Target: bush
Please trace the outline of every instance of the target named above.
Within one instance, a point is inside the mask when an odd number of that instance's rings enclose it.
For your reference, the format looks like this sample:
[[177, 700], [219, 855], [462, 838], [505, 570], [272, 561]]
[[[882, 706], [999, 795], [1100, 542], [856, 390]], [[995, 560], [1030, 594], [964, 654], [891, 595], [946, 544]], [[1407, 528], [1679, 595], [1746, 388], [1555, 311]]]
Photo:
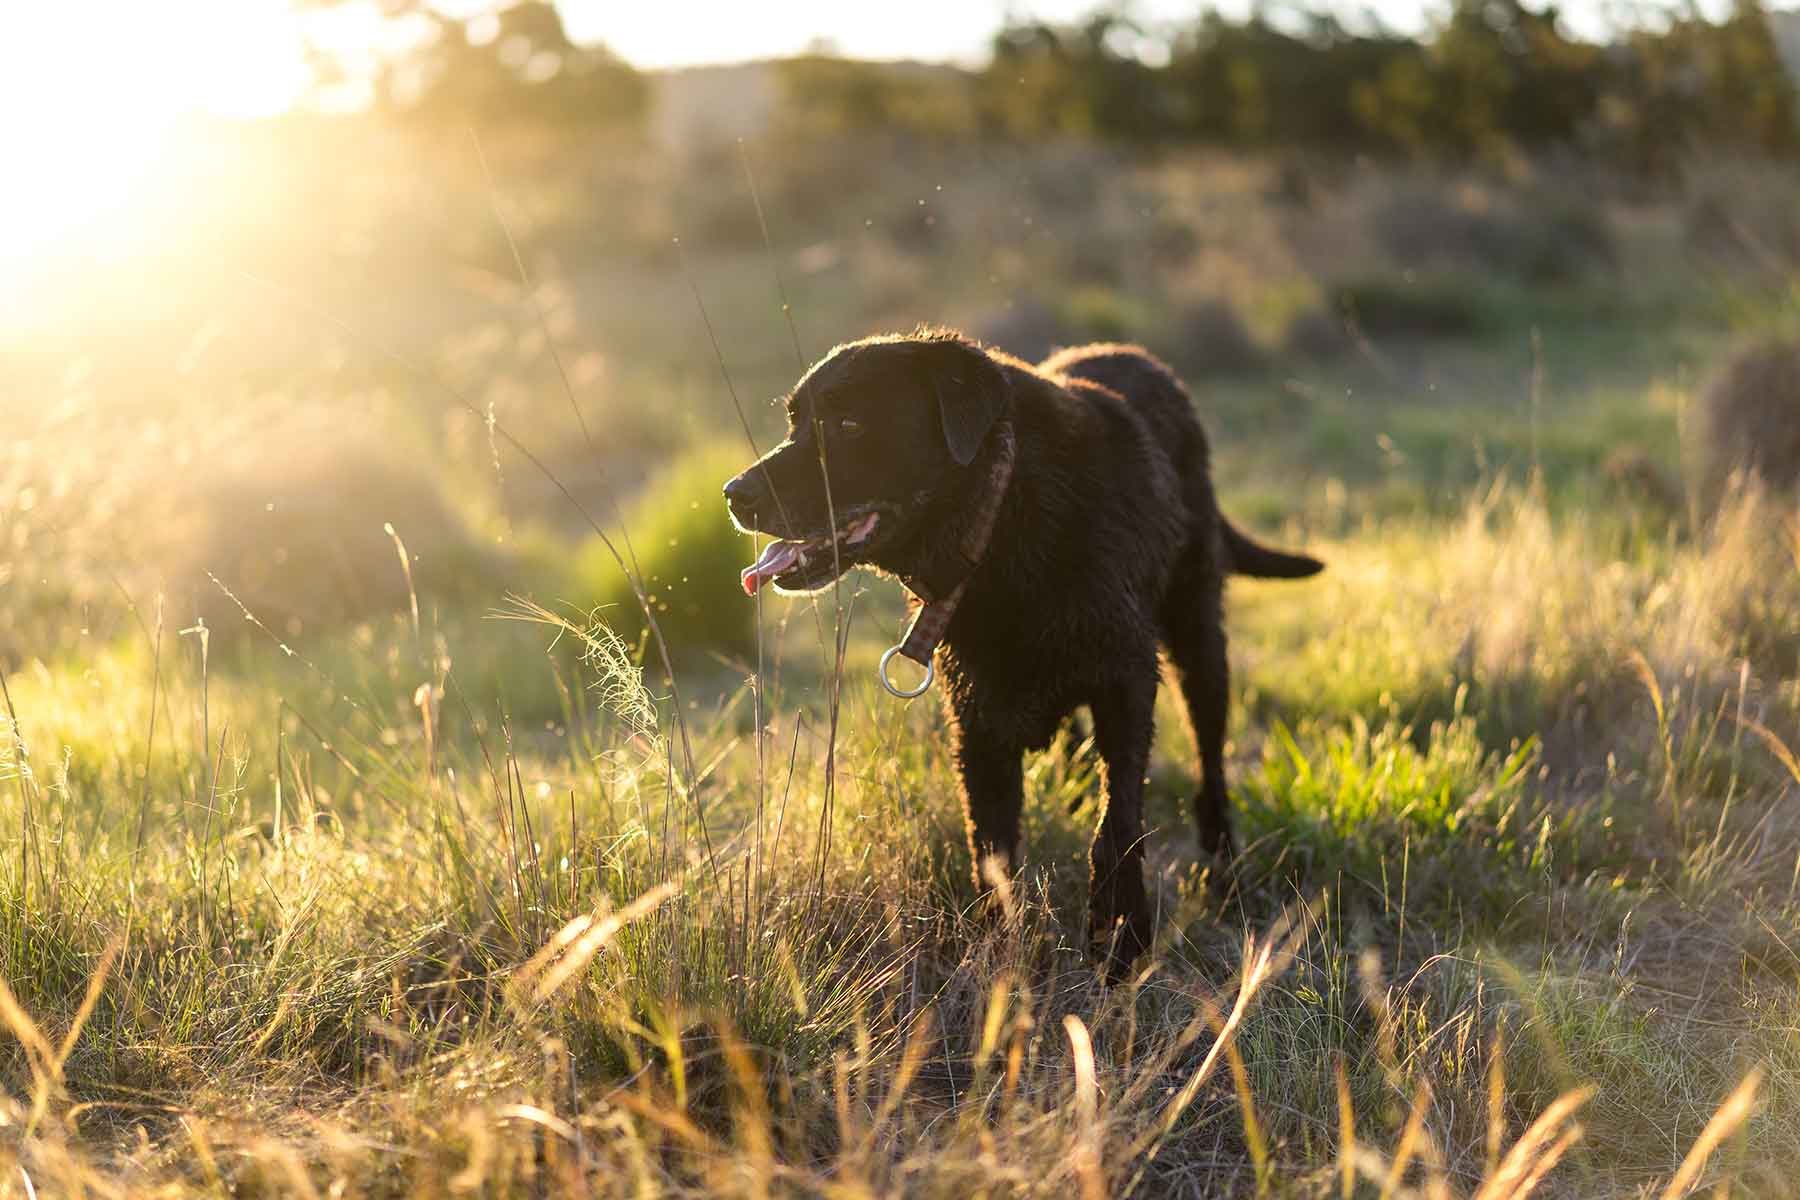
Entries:
[[1780, 167], [1764, 168], [1742, 165], [1708, 171], [1695, 181], [1681, 221], [1685, 245], [1692, 252], [1728, 267], [1745, 266], [1783, 271], [1800, 262], [1800, 192], [1789, 173]]
[[1353, 347], [1353, 341], [1342, 314], [1322, 308], [1312, 308], [1302, 311], [1293, 317], [1283, 336], [1283, 351], [1290, 355], [1296, 355], [1316, 361], [1328, 361], [1342, 357]]
[[1236, 374], [1256, 370], [1264, 364], [1264, 354], [1228, 301], [1208, 298], [1188, 306], [1169, 327], [1153, 322], [1140, 303], [1118, 290], [1101, 286], [1075, 288], [1054, 307], [1034, 299], [1020, 300], [970, 323], [970, 331], [979, 341], [1029, 362], [1039, 362], [1058, 349], [1095, 341], [1139, 342], [1166, 330], [1170, 354], [1179, 367], [1200, 374]]
[[1026, 299], [1009, 303], [1005, 308], [984, 315], [971, 322], [970, 331], [979, 341], [1028, 362], [1040, 362], [1056, 349], [1079, 341], [1078, 332], [1056, 312], [1041, 301]]
[[1134, 341], [1142, 338], [1149, 323], [1147, 314], [1137, 300], [1114, 288], [1096, 285], [1077, 288], [1068, 294], [1062, 307], [1068, 325], [1076, 332], [1078, 341]]
[[1669, 516], [1679, 515], [1685, 507], [1685, 497], [1677, 476], [1640, 447], [1627, 444], [1615, 450], [1601, 463], [1601, 475], [1619, 497]]
[[1265, 198], [1269, 203], [1302, 209], [1310, 208], [1316, 199], [1319, 188], [1307, 163], [1295, 158], [1289, 158], [1278, 165], [1264, 193]]
[[[643, 584], [671, 653], [682, 657], [708, 653], [739, 655], [755, 651], [755, 609], [738, 588], [738, 572], [753, 558], [752, 542], [732, 527], [719, 493], [724, 482], [744, 467], [749, 457], [745, 447], [722, 443], [690, 451], [653, 480], [625, 514]], [[641, 609], [629, 583], [614, 558], [597, 537], [590, 537], [575, 556], [571, 589], [578, 604], [601, 609], [599, 617], [633, 645], [646, 631]], [[608, 530], [620, 554], [626, 554], [625, 540]]]
[[1499, 225], [1487, 247], [1489, 265], [1508, 270], [1528, 281], [1542, 283], [1569, 282], [1592, 272], [1610, 270], [1617, 265], [1618, 251], [1612, 228], [1603, 212], [1593, 205], [1559, 197], [1541, 197], [1524, 200], [1510, 220]]
[[1332, 308], [1339, 312], [1361, 332], [1370, 337], [1419, 338], [1457, 337], [1477, 334], [1484, 322], [1484, 315], [1470, 282], [1457, 276], [1417, 276], [1410, 272], [1398, 277], [1382, 276], [1340, 283], [1331, 290]]
[[179, 609], [187, 602], [217, 630], [244, 627], [243, 611], [208, 578], [209, 572], [277, 635], [287, 637], [407, 608], [409, 583], [386, 525], [391, 525], [409, 551], [413, 587], [434, 597], [469, 588], [497, 571], [499, 559], [468, 530], [432, 475], [375, 431], [346, 424], [319, 428], [298, 417], [282, 433], [272, 432], [266, 445], [280, 447], [279, 456], [250, 451], [219, 455], [183, 486], [172, 486], [160, 500], [169, 510], [152, 525], [164, 582]]
[[1463, 260], [1474, 257], [1484, 223], [1492, 219], [1485, 213], [1476, 211], [1469, 204], [1450, 197], [1448, 184], [1409, 183], [1400, 186], [1377, 202], [1366, 216], [1370, 233], [1384, 252], [1404, 264], [1416, 265], [1435, 260]]
[[1706, 386], [1700, 398], [1699, 431], [1701, 440], [1702, 492], [1709, 504], [1717, 502], [1732, 471], [1742, 470], [1766, 486], [1782, 491], [1800, 488], [1800, 339], [1748, 345], [1736, 352]]
[[1197, 372], [1217, 374], [1241, 374], [1260, 369], [1264, 360], [1263, 350], [1254, 342], [1243, 322], [1229, 303], [1220, 299], [1208, 299], [1187, 307], [1179, 316], [1173, 336], [1172, 348], [1184, 365], [1191, 365]]
[[1198, 255], [1202, 246], [1202, 239], [1192, 224], [1178, 216], [1159, 213], [1151, 219], [1144, 239], [1146, 251], [1150, 254], [1159, 268], [1172, 271], [1181, 269], [1192, 263]]
[[1516, 196], [1504, 201], [1481, 190], [1412, 185], [1397, 190], [1374, 209], [1369, 218], [1372, 234], [1385, 251], [1405, 265], [1450, 264], [1473, 265], [1535, 283], [1565, 282], [1616, 264], [1617, 250], [1612, 231], [1603, 213], [1593, 205], [1550, 194]]
[[1134, 247], [1129, 240], [1108, 229], [1100, 219], [1093, 219], [1059, 231], [1056, 251], [1051, 267], [1057, 277], [1096, 286], [1117, 287], [1126, 284], [1128, 264], [1135, 258]]
[[1114, 288], [1098, 285], [1075, 288], [1052, 306], [1032, 298], [1012, 302], [1005, 309], [971, 322], [970, 331], [978, 340], [1029, 362], [1038, 362], [1057, 349], [1094, 341], [1134, 341], [1143, 338], [1150, 321], [1139, 303]]

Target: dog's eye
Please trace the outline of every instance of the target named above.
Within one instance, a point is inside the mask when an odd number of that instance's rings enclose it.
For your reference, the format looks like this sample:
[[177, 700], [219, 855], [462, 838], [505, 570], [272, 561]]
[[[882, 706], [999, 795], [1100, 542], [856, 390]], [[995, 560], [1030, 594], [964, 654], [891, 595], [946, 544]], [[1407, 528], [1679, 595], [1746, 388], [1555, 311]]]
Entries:
[[865, 430], [862, 423], [852, 418], [840, 418], [837, 424], [837, 431], [846, 438], [855, 438], [861, 436]]

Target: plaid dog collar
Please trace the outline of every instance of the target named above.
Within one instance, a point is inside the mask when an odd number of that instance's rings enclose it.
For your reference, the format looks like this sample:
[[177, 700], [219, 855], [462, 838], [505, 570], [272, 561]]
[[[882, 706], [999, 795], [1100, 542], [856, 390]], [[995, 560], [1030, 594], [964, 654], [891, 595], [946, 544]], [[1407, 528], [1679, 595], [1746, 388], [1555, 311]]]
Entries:
[[[968, 577], [986, 556], [1003, 500], [1011, 480], [1016, 458], [1016, 439], [1010, 420], [1002, 420], [993, 428], [994, 450], [982, 491], [977, 498], [958, 551], [968, 564], [962, 579], [946, 595], [928, 600], [915, 595], [908, 598], [917, 611], [903, 641], [886, 651], [880, 660], [879, 677], [884, 687], [896, 697], [912, 698], [924, 693], [934, 680], [933, 653], [943, 638], [966, 589]], [[898, 688], [888, 677], [889, 664], [897, 653], [926, 668], [926, 678], [913, 690]]]

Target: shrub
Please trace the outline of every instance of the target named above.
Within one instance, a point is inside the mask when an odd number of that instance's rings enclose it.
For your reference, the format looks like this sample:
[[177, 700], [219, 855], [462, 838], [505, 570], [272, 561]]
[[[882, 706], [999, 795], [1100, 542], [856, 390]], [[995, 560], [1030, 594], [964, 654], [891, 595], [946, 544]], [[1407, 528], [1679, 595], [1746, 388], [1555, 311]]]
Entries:
[[499, 561], [468, 530], [434, 478], [410, 456], [396, 451], [377, 431], [342, 424], [324, 428], [298, 418], [266, 441], [279, 455], [251, 452], [222, 454], [160, 499], [167, 513], [153, 525], [164, 582], [178, 607], [189, 599], [211, 627], [228, 630], [244, 626], [243, 612], [208, 577], [209, 572], [278, 636], [343, 624], [407, 607], [409, 579], [401, 568], [390, 524], [403, 541], [411, 560], [411, 585], [437, 596], [487, 577]]
[[1191, 264], [1198, 255], [1202, 246], [1202, 239], [1192, 224], [1178, 216], [1159, 212], [1150, 222], [1145, 238], [1145, 248], [1159, 267], [1168, 270], [1177, 270]]
[[1011, 302], [1004, 308], [977, 318], [969, 324], [971, 333], [982, 342], [1028, 362], [1038, 362], [1060, 347], [1075, 343], [1080, 338], [1069, 323], [1047, 305], [1033, 298]]
[[[690, 451], [652, 481], [624, 515], [643, 585], [673, 655], [742, 654], [754, 651], [756, 611], [737, 586], [738, 571], [752, 558], [751, 542], [732, 526], [719, 495], [722, 484], [747, 463], [747, 449], [724, 442]], [[646, 632], [642, 612], [626, 576], [598, 537], [590, 537], [574, 557], [572, 590], [577, 603], [600, 609], [599, 617], [631, 644]], [[627, 553], [624, 539], [608, 531], [620, 554]]]
[[1616, 264], [1617, 250], [1612, 231], [1603, 213], [1596, 206], [1546, 192], [1501, 199], [1479, 190], [1409, 185], [1398, 190], [1375, 207], [1369, 218], [1373, 236], [1385, 251], [1404, 264], [1414, 266], [1436, 263], [1472, 265], [1537, 283], [1565, 282]]
[[1682, 215], [1682, 235], [1689, 251], [1726, 266], [1748, 266], [1782, 271], [1800, 262], [1800, 191], [1784, 171], [1744, 167], [1714, 171], [1698, 180]]
[[1190, 363], [1198, 372], [1219, 374], [1240, 374], [1256, 370], [1263, 365], [1263, 353], [1232, 306], [1222, 299], [1207, 299], [1187, 307], [1178, 317], [1171, 346], [1184, 364]]
[[1077, 288], [1066, 297], [1063, 308], [1066, 319], [1081, 341], [1131, 341], [1141, 339], [1148, 324], [1148, 318], [1141, 305], [1123, 292], [1110, 287], [1096, 285]]
[[1573, 281], [1591, 272], [1609, 270], [1617, 264], [1617, 247], [1612, 229], [1603, 212], [1594, 205], [1554, 196], [1525, 199], [1510, 220], [1495, 227], [1484, 247], [1487, 265], [1507, 270], [1531, 282], [1549, 283]]
[[1800, 487], [1800, 339], [1752, 344], [1739, 349], [1709, 382], [1701, 394], [1699, 423], [1702, 493], [1710, 503], [1717, 501], [1731, 473], [1740, 469], [1767, 486], [1782, 491]]
[[1091, 285], [1114, 287], [1123, 285], [1127, 278], [1127, 266], [1134, 256], [1134, 246], [1097, 220], [1059, 230], [1053, 268], [1058, 278], [1078, 280]]
[[1270, 203], [1304, 209], [1312, 206], [1319, 190], [1308, 164], [1294, 158], [1288, 158], [1276, 167], [1273, 176], [1264, 192], [1264, 196]]
[[1322, 308], [1310, 308], [1296, 314], [1290, 322], [1283, 336], [1283, 348], [1285, 353], [1319, 361], [1326, 361], [1341, 357], [1351, 349], [1353, 341], [1342, 314]]
[[1142, 306], [1118, 290], [1100, 284], [1075, 288], [1052, 306], [1035, 299], [1016, 300], [1005, 309], [972, 322], [969, 330], [981, 341], [1029, 362], [1039, 361], [1058, 348], [1093, 341], [1132, 341], [1142, 339], [1150, 322]]
[[1678, 515], [1684, 508], [1684, 494], [1677, 477], [1641, 447], [1626, 445], [1615, 450], [1601, 463], [1601, 473], [1618, 496], [1651, 508], [1665, 515]]
[[[970, 322], [970, 332], [980, 341], [1029, 362], [1039, 362], [1057, 349], [1092, 341], [1142, 342], [1151, 336], [1152, 321], [1140, 304], [1119, 290], [1093, 285], [1073, 290], [1054, 307], [1034, 299], [1017, 300], [1006, 308]], [[1263, 363], [1263, 354], [1232, 307], [1221, 299], [1207, 299], [1187, 307], [1169, 330], [1169, 349], [1182, 367], [1203, 373], [1231, 374], [1254, 370]]]
[[1482, 235], [1482, 226], [1492, 218], [1449, 196], [1447, 186], [1412, 183], [1398, 187], [1375, 204], [1367, 216], [1370, 232], [1383, 251], [1403, 263], [1417, 264], [1435, 260], [1461, 260], [1473, 257]]
[[1369, 337], [1426, 338], [1470, 336], [1481, 329], [1484, 315], [1470, 282], [1455, 276], [1419, 276], [1409, 272], [1399, 277], [1379, 276], [1339, 283], [1331, 290], [1332, 306]]

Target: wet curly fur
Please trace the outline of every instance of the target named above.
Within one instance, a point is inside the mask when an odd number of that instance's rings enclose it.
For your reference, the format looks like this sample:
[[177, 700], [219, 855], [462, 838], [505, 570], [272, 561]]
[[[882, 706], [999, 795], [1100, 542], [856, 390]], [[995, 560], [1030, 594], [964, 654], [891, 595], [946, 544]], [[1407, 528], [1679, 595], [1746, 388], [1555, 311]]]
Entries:
[[[1193, 805], [1201, 846], [1223, 860], [1232, 856], [1223, 753], [1229, 693], [1222, 594], [1228, 573], [1297, 578], [1320, 570], [1317, 560], [1263, 548], [1232, 527], [1219, 512], [1210, 476], [1209, 447], [1186, 389], [1161, 361], [1137, 346], [1101, 344], [1063, 350], [1035, 367], [942, 331], [871, 339], [839, 347], [806, 374], [792, 394], [790, 438], [726, 486], [737, 524], [790, 538], [831, 526], [834, 511], [879, 511], [879, 532], [864, 545], [834, 545], [831, 564], [776, 581], [787, 590], [814, 589], [857, 562], [896, 576], [922, 595], [941, 595], [967, 575], [967, 586], [936, 657], [952, 732], [978, 888], [986, 859], [1010, 870], [1019, 863], [1023, 753], [1046, 746], [1073, 709], [1089, 708], [1106, 800], [1090, 853], [1090, 929], [1116, 976], [1151, 941], [1153, 920], [1143, 877], [1143, 799], [1162, 649], [1175, 669], [1199, 748], [1201, 775]], [[956, 552], [995, 447], [992, 428], [1010, 421], [1016, 441], [1016, 465], [986, 554], [971, 572]]]

